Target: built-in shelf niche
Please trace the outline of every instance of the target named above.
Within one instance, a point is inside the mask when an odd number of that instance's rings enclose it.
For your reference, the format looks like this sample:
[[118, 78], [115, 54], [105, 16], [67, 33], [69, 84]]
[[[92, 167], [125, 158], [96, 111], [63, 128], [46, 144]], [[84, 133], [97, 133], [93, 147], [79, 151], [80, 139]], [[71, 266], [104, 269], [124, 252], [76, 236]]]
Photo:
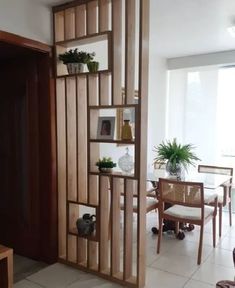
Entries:
[[[129, 153], [133, 158], [135, 164], [135, 145], [129, 143], [125, 145], [119, 146], [117, 146], [117, 143], [103, 143], [91, 142], [90, 145], [90, 166], [89, 171], [97, 175], [102, 175], [124, 177], [131, 178], [135, 177], [135, 168], [133, 169], [131, 173], [126, 173], [122, 171], [118, 165], [118, 161], [120, 157], [124, 156], [126, 152], [126, 147], [130, 148], [129, 149]], [[112, 168], [112, 173], [107, 173], [107, 174], [100, 172], [99, 171], [97, 165], [96, 167], [96, 162], [103, 157], [111, 157], [113, 161], [113, 162], [117, 164], [117, 167]], [[97, 151], [99, 154], [98, 158], [97, 156]]]
[[[94, 108], [89, 109], [90, 124], [90, 142], [95, 143], [115, 143], [118, 145], [131, 145], [135, 144], [135, 137], [138, 132], [136, 129], [136, 106], [129, 106], [131, 107], [113, 108], [98, 109]], [[110, 126], [113, 131], [113, 135], [112, 139], [107, 138], [100, 135], [101, 133], [100, 129], [103, 127], [99, 125], [99, 118], [102, 123], [103, 117], [108, 117], [106, 118], [109, 122], [109, 116], [115, 124]], [[122, 136], [122, 131], [124, 120], [130, 120], [129, 124], [132, 130], [132, 139], [122, 139], [121, 134]]]
[[[56, 43], [56, 50], [57, 76], [64, 76], [68, 75], [67, 68], [62, 62], [58, 59], [59, 55], [71, 49], [78, 49], [78, 51], [82, 51], [90, 53], [95, 52], [94, 62], [95, 61], [99, 62], [99, 71], [103, 72], [104, 71], [111, 71], [111, 61], [110, 57], [111, 53], [111, 32], [104, 32], [100, 33], [96, 33], [88, 36], [79, 37], [75, 39], [65, 41], [61, 41]], [[87, 65], [85, 65], [85, 69], [83, 73], [92, 73], [88, 71]]]

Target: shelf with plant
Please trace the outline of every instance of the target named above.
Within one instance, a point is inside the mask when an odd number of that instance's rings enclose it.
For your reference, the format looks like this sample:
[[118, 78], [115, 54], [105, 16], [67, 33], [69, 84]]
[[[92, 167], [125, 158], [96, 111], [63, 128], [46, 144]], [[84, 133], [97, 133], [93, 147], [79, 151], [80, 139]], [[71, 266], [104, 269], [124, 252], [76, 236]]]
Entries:
[[78, 48], [74, 48], [76, 49], [71, 49], [61, 54], [59, 54], [58, 59], [63, 62], [63, 64], [67, 66], [68, 75], [80, 73], [84, 73], [85, 66], [86, 64], [90, 73], [96, 73], [98, 70], [99, 66], [99, 62], [93, 61], [95, 54], [94, 52], [90, 53], [82, 51], [78, 51]]
[[117, 166], [116, 163], [113, 162], [111, 157], [102, 157], [104, 158], [100, 158], [96, 163], [97, 168], [98, 167], [99, 172], [106, 173], [110, 173], [114, 170], [112, 169]]
[[189, 166], [191, 165], [195, 166], [195, 161], [200, 161], [200, 160], [192, 150], [196, 148], [191, 144], [187, 144], [183, 145], [178, 143], [175, 137], [172, 141], [164, 141], [156, 147], [153, 148], [155, 148], [154, 152], [156, 152], [157, 156], [154, 160], [154, 164], [159, 164], [160, 167], [162, 164], [166, 164], [166, 169], [169, 174], [176, 177], [181, 178], [182, 171], [184, 168], [187, 172]]

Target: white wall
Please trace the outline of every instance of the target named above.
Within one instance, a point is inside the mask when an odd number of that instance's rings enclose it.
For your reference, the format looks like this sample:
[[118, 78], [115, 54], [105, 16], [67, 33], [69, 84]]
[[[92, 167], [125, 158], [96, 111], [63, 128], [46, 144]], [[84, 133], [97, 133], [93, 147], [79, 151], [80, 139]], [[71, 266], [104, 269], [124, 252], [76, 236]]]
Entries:
[[52, 44], [51, 13], [51, 8], [44, 5], [38, 1], [34, 0], [0, 0], [0, 30], [16, 34], [21, 36], [39, 41], [48, 44]]
[[148, 111], [148, 157], [148, 167], [152, 168], [151, 166], [153, 162], [154, 157], [157, 155], [153, 152], [154, 146], [156, 146], [160, 143], [165, 139], [166, 118], [165, 116], [166, 106], [167, 74], [166, 59], [156, 55], [154, 50], [152, 49], [153, 45], [151, 45], [151, 37], [150, 40], [150, 46], [149, 79], [149, 88]]

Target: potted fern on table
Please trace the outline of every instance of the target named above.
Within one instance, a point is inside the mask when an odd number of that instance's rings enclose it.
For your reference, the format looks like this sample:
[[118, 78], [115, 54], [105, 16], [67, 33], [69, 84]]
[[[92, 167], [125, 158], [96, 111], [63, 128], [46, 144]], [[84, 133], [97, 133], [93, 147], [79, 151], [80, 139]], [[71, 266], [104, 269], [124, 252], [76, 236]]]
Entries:
[[170, 174], [168, 175], [173, 176], [177, 178], [181, 178], [182, 176], [182, 171], [184, 168], [187, 172], [188, 167], [191, 165], [195, 166], [195, 161], [201, 160], [195, 155], [196, 154], [192, 151], [195, 147], [191, 144], [187, 144], [183, 145], [182, 144], [178, 144], [176, 138], [175, 138], [171, 141], [164, 141], [156, 147], [157, 146], [153, 147], [155, 148], [154, 152], [156, 152], [157, 156], [154, 160], [154, 164], [156, 163], [161, 165], [162, 163], [166, 163], [166, 171]]

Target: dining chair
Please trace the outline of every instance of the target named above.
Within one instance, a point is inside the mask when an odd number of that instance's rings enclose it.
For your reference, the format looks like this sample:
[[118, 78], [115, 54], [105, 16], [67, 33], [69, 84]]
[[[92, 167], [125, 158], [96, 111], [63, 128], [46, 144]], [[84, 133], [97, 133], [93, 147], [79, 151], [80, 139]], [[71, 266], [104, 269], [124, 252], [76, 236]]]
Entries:
[[[230, 182], [225, 185], [221, 185], [222, 191], [217, 190], [218, 194], [218, 198], [219, 216], [219, 237], [221, 237], [222, 233], [222, 208], [228, 205], [229, 215], [229, 225], [232, 226], [232, 184], [233, 168], [229, 167], [210, 166], [206, 165], [198, 165], [198, 172], [201, 173], [218, 174], [231, 176]], [[214, 202], [210, 204], [214, 205]]]
[[[212, 220], [213, 228], [213, 247], [215, 247], [216, 241], [216, 224], [217, 202], [217, 194], [214, 194], [214, 201], [215, 205], [214, 208], [209, 206], [204, 205], [204, 190], [203, 183], [179, 181], [165, 178], [160, 178], [159, 181], [159, 229], [157, 247], [157, 253], [160, 254], [160, 248], [162, 236], [163, 226], [163, 219], [175, 221], [178, 227], [178, 222], [183, 222], [201, 226], [200, 227], [200, 234], [197, 264], [200, 265], [201, 261], [203, 240], [204, 226], [208, 221]], [[164, 211], [164, 209], [166, 202], [172, 206]]]

